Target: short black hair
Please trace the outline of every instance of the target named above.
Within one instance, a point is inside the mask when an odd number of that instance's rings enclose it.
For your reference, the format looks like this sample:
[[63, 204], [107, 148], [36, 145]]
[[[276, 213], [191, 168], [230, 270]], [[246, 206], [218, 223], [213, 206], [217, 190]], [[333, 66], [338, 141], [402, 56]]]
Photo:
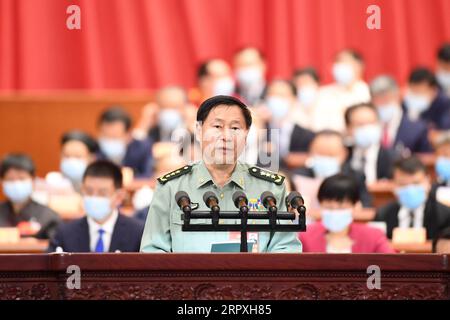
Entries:
[[336, 59], [339, 54], [346, 53], [350, 55], [351, 57], [360, 63], [364, 63], [364, 59], [361, 53], [358, 51], [354, 49], [350, 48], [347, 48], [340, 51], [336, 54]]
[[127, 111], [121, 106], [111, 106], [102, 112], [99, 119], [98, 124], [117, 122], [118, 121], [123, 123], [125, 127], [126, 131], [129, 131], [132, 125], [132, 122], [131, 117]]
[[84, 173], [83, 177], [83, 181], [88, 177], [95, 177], [110, 178], [113, 180], [115, 188], [118, 189], [122, 187], [123, 183], [123, 178], [121, 168], [117, 165], [110, 161], [106, 160], [97, 160], [88, 165]]
[[427, 169], [426, 167], [420, 159], [415, 156], [409, 156], [411, 157], [406, 157], [398, 159], [394, 162], [394, 170], [399, 170], [405, 173], [412, 174], [414, 174], [421, 171], [425, 173], [426, 174], [427, 173]]
[[197, 71], [197, 78], [200, 79], [209, 75], [209, 71], [208, 69], [209, 63], [213, 60], [211, 59], [210, 59], [203, 62], [198, 66]]
[[437, 249], [437, 244], [439, 240], [443, 239], [450, 240], [450, 227], [447, 227], [440, 231], [437, 236], [433, 239], [432, 246], [432, 252], [435, 253], [436, 253]]
[[20, 153], [13, 153], [15, 154], [10, 154], [5, 157], [2, 161], [0, 165], [0, 177], [3, 178], [10, 169], [15, 169], [22, 170], [28, 172], [31, 176], [35, 177], [35, 166], [33, 161], [30, 156]]
[[319, 75], [317, 71], [314, 67], [308, 66], [310, 67], [299, 68], [295, 70], [294, 71], [292, 76], [294, 79], [300, 76], [304, 75], [308, 75], [312, 77], [317, 83], [320, 83], [320, 79]]
[[347, 200], [351, 202], [352, 204], [356, 204], [360, 199], [360, 193], [357, 182], [356, 183], [355, 179], [345, 174], [340, 173], [329, 177], [324, 180], [321, 184], [318, 191], [318, 198], [319, 202], [328, 200], [332, 200], [340, 202]]
[[408, 82], [411, 84], [427, 83], [430, 86], [434, 87], [438, 87], [438, 83], [436, 78], [433, 72], [429, 69], [425, 67], [420, 67], [413, 69], [409, 76]]
[[231, 96], [222, 95], [218, 95], [210, 98], [202, 102], [197, 112], [197, 121], [204, 122], [212, 109], [220, 105], [234, 106], [238, 106], [241, 110], [245, 119], [246, 127], [248, 130], [252, 123], [252, 118], [251, 113], [247, 106], [243, 102], [236, 98]]
[[71, 141], [78, 141], [84, 144], [87, 148], [91, 154], [95, 154], [99, 149], [98, 145], [95, 139], [88, 134], [82, 131], [75, 130], [64, 133], [60, 140], [61, 146], [62, 146], [68, 142]]
[[349, 126], [351, 121], [351, 117], [353, 112], [361, 108], [367, 108], [372, 110], [375, 114], [378, 119], [378, 113], [376, 108], [373, 104], [369, 102], [364, 102], [366, 103], [360, 103], [349, 106], [345, 111], [344, 116], [346, 126]]
[[445, 43], [438, 49], [437, 56], [438, 60], [442, 61], [446, 63], [450, 63], [450, 43]]

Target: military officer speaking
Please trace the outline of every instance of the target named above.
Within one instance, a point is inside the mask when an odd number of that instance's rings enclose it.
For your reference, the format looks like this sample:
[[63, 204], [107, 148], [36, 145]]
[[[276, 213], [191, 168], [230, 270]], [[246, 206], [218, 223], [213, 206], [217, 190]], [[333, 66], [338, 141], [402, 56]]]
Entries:
[[[214, 192], [218, 198], [221, 211], [238, 211], [233, 203], [232, 196], [234, 192], [241, 191], [245, 193], [249, 202], [248, 206], [251, 211], [266, 211], [261, 203], [260, 196], [264, 191], [271, 191], [275, 196], [279, 211], [286, 211], [285, 198], [286, 194], [283, 176], [239, 162], [238, 158], [245, 148], [247, 135], [252, 122], [251, 113], [245, 104], [236, 98], [228, 96], [215, 96], [202, 103], [197, 112], [197, 120], [196, 135], [200, 143], [202, 160], [191, 165], [187, 165], [179, 169], [160, 177], [149, 210], [141, 243], [140, 252], [211, 252], [212, 245], [216, 243], [225, 243], [233, 240], [238, 240], [233, 232], [182, 232], [182, 211], [175, 201], [175, 194], [179, 191], [184, 191], [188, 193], [192, 203], [198, 203], [198, 210], [210, 211], [203, 201], [203, 194], [208, 191]], [[256, 242], [253, 251], [262, 252], [282, 252], [297, 253], [301, 252], [302, 248], [295, 232], [260, 232], [247, 235]], [[210, 223], [211, 219], [194, 219], [190, 223]], [[230, 224], [230, 219], [225, 222]]]

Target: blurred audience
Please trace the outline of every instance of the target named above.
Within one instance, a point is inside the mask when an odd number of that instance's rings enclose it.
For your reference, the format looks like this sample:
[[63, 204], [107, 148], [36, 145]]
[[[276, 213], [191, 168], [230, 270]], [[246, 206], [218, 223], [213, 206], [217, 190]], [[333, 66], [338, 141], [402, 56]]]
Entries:
[[444, 43], [439, 49], [437, 53], [437, 64], [436, 77], [440, 85], [443, 90], [443, 92], [450, 96], [450, 43]]
[[139, 221], [122, 215], [118, 209], [124, 198], [124, 191], [122, 187], [122, 175], [120, 167], [109, 161], [99, 160], [90, 164], [84, 173], [82, 185], [83, 205], [86, 217], [72, 221], [59, 227], [55, 235], [51, 240], [48, 250], [50, 252], [58, 251], [71, 252], [139, 252], [141, 238], [144, 225]]
[[444, 186], [450, 186], [450, 130], [442, 133], [437, 137], [435, 145], [436, 155], [435, 169], [437, 176], [437, 181], [439, 185]]
[[307, 231], [299, 233], [299, 237], [303, 245], [303, 252], [349, 253], [394, 253], [386, 237], [381, 230], [367, 225], [367, 224], [353, 222], [353, 212], [358, 206], [360, 200], [358, 185], [354, 179], [343, 174], [337, 174], [325, 179], [319, 188], [318, 194], [318, 198], [321, 208], [321, 221], [313, 223], [307, 226]]
[[294, 70], [292, 81], [296, 89], [297, 93], [298, 106], [293, 114], [293, 120], [299, 125], [305, 128], [313, 130], [316, 127], [313, 123], [314, 118], [313, 118], [317, 100], [320, 82], [320, 78], [315, 68], [309, 67]]
[[3, 159], [0, 165], [0, 178], [2, 182], [3, 192], [7, 199], [6, 201], [0, 203], [0, 227], [18, 227], [22, 236], [33, 236], [40, 239], [47, 239], [53, 236], [60, 221], [58, 214], [49, 208], [38, 203], [32, 199], [33, 185], [33, 180], [35, 176], [35, 167], [31, 158], [24, 154], [10, 154]]
[[432, 247], [432, 251], [433, 253], [446, 254], [450, 254], [450, 227], [446, 228], [440, 232], [438, 236], [433, 239]]

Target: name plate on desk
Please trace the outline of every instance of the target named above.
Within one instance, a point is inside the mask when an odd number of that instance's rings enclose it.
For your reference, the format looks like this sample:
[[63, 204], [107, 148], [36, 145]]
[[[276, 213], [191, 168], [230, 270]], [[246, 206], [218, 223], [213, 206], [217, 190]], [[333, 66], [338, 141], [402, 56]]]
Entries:
[[426, 242], [426, 229], [424, 228], [394, 228], [393, 233], [392, 240], [393, 244], [403, 244], [408, 243], [421, 244]]
[[0, 229], [0, 243], [15, 243], [19, 242], [20, 238], [20, 233], [18, 228], [12, 227], [3, 227], [1, 228]]

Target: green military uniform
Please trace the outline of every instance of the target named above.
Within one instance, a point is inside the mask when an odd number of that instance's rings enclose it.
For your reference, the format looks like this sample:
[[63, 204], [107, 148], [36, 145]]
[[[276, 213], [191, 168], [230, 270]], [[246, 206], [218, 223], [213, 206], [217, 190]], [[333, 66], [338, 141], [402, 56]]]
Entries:
[[[262, 192], [271, 191], [276, 198], [279, 211], [286, 211], [285, 200], [286, 193], [283, 176], [262, 169], [238, 162], [229, 182], [222, 188], [216, 186], [204, 163], [200, 161], [192, 165], [188, 165], [163, 176], [159, 180], [149, 210], [140, 248], [141, 252], [211, 252], [211, 244], [229, 241], [231, 235], [227, 232], [183, 232], [181, 228], [183, 223], [181, 216], [182, 212], [175, 200], [175, 194], [179, 191], [184, 191], [188, 193], [192, 203], [199, 203], [199, 208], [195, 212], [199, 210], [209, 211], [202, 199], [205, 192], [212, 191], [217, 195], [221, 211], [238, 211], [232, 200], [232, 194], [239, 189], [245, 193], [249, 201], [249, 210], [254, 211], [266, 211], [259, 198]], [[276, 232], [272, 234], [268, 232], [258, 232], [257, 246], [259, 252], [301, 252], [302, 248], [295, 232]], [[203, 223], [210, 222], [210, 219], [193, 219], [191, 223]], [[239, 220], [221, 220], [220, 223], [238, 223]], [[266, 220], [258, 220], [259, 224]], [[282, 223], [291, 223], [289, 220]]]

